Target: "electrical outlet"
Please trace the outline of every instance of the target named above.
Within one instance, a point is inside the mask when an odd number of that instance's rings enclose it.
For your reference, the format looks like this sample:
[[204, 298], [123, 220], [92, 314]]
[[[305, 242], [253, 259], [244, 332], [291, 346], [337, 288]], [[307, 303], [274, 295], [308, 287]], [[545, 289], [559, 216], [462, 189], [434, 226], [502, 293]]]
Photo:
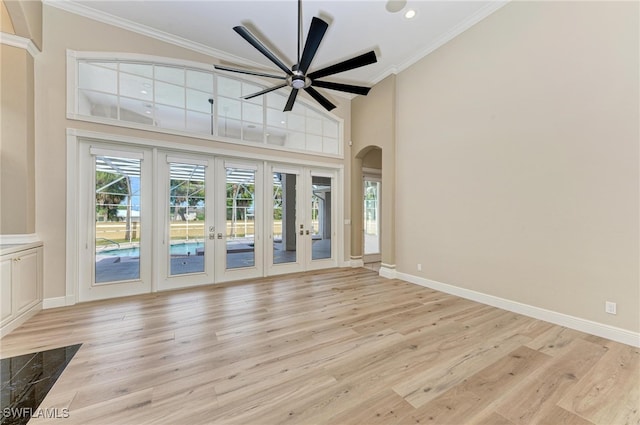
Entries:
[[606, 301], [605, 304], [605, 312], [609, 314], [616, 315], [617, 313], [617, 304], [614, 302]]
[[417, 265], [417, 269], [418, 271], [422, 271], [422, 264], [418, 263]]

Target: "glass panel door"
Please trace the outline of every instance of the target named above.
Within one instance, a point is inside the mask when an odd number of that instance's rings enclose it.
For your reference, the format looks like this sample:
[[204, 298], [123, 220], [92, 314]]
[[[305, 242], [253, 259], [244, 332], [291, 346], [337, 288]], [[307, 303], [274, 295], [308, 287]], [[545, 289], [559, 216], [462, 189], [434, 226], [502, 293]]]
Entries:
[[337, 266], [336, 255], [336, 233], [335, 220], [336, 212], [333, 206], [333, 199], [335, 179], [335, 174], [328, 172], [318, 172], [312, 171], [308, 174], [309, 179], [306, 183], [306, 194], [307, 204], [305, 229], [307, 269], [313, 269]]
[[213, 160], [205, 156], [175, 156], [161, 153], [159, 163], [160, 175], [164, 176], [164, 187], [161, 183], [158, 194], [159, 204], [158, 209], [161, 221], [164, 222], [164, 235], [158, 242], [159, 261], [161, 273], [159, 281], [159, 289], [171, 289], [213, 283], [215, 231], [213, 217], [213, 165]]
[[150, 151], [125, 151], [111, 150], [109, 146], [92, 147], [88, 144], [81, 144], [80, 168], [82, 178], [79, 185], [81, 212], [80, 237], [81, 243], [79, 278], [81, 283], [79, 287], [79, 301], [86, 301], [151, 292], [150, 267], [151, 253], [150, 234], [152, 223], [150, 204], [149, 183], [151, 164]]
[[226, 268], [231, 269], [255, 266], [255, 170], [236, 168], [227, 168], [226, 193], [227, 197], [226, 202]]
[[167, 246], [170, 259], [169, 275], [173, 276], [183, 274], [200, 273], [205, 272], [205, 220], [206, 216], [205, 185], [205, 167], [201, 164], [175, 163], [169, 163], [170, 171], [169, 202], [169, 242]]
[[273, 221], [272, 225], [273, 243], [273, 264], [297, 263], [297, 248], [298, 242], [296, 224], [297, 226], [296, 212], [297, 214], [296, 199], [296, 182], [298, 177], [296, 173], [278, 172], [273, 172]]
[[300, 170], [295, 168], [283, 168], [276, 166], [271, 168], [270, 179], [266, 190], [272, 194], [271, 203], [266, 207], [272, 210], [269, 224], [270, 230], [268, 237], [271, 242], [271, 248], [267, 257], [270, 267], [267, 273], [271, 275], [276, 274], [296, 272], [304, 270], [303, 259], [303, 249], [300, 244], [305, 232], [300, 227], [303, 223], [304, 216], [300, 215], [300, 208], [299, 201], [304, 197], [298, 196], [298, 191], [301, 174]]
[[312, 175], [311, 188], [312, 189], [310, 210], [311, 222], [312, 256], [312, 260], [329, 259], [332, 257], [332, 178], [328, 177]]
[[221, 203], [224, 209], [220, 212], [217, 224], [218, 231], [216, 235], [217, 241], [222, 242], [218, 246], [221, 253], [217, 264], [223, 265], [222, 270], [219, 276], [221, 280], [246, 278], [262, 275], [262, 264], [260, 240], [261, 201], [260, 178], [262, 168], [255, 164], [231, 163], [221, 160], [221, 167], [224, 173], [220, 178], [223, 184], [219, 189], [224, 198]]
[[109, 156], [95, 156], [95, 272], [94, 281], [96, 285], [120, 281], [140, 280], [140, 232], [142, 228], [143, 218], [140, 213], [140, 193], [141, 159]]
[[364, 215], [363, 219], [364, 227], [363, 231], [364, 235], [364, 262], [371, 262], [380, 261], [380, 199], [381, 183], [379, 178], [365, 177], [363, 186], [364, 194], [364, 204], [363, 209]]

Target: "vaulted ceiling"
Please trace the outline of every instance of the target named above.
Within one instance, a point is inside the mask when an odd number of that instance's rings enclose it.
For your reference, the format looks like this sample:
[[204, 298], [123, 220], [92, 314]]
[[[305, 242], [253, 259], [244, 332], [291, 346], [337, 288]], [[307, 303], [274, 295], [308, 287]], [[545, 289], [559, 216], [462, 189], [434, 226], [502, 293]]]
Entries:
[[[378, 63], [333, 76], [332, 81], [352, 83], [373, 84], [390, 74], [400, 71], [426, 55], [504, 5], [505, 1], [406, 1], [361, 0], [355, 1], [310, 1], [302, 1], [304, 37], [313, 16], [321, 17], [330, 25], [310, 69], [323, 67], [373, 49], [378, 57]], [[294, 64], [297, 53], [297, 0], [171, 1], [158, 0], [140, 1], [109, 1], [45, 0], [45, 3], [176, 43], [196, 50], [214, 55], [229, 63], [260, 68], [266, 70], [278, 70], [275, 66], [231, 29], [238, 24], [247, 27], [287, 64]], [[417, 13], [413, 19], [407, 19], [404, 15], [411, 8]], [[403, 7], [398, 12], [389, 12], [394, 6]]]

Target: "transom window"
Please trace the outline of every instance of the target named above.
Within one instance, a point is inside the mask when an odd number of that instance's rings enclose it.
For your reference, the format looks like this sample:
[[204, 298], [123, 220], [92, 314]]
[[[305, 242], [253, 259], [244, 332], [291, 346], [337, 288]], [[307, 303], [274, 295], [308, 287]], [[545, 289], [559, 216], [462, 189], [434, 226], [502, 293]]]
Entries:
[[120, 125], [171, 132], [185, 133], [234, 142], [246, 142], [260, 144], [264, 147], [337, 155], [342, 155], [341, 120], [298, 101], [291, 112], [283, 112], [287, 99], [286, 94], [274, 92], [246, 100], [242, 97], [261, 91], [267, 87], [257, 82], [224, 75], [196, 67], [152, 62], [93, 59], [75, 58], [75, 87], [70, 87], [76, 104], [70, 108], [71, 117], [100, 122], [109, 121]]

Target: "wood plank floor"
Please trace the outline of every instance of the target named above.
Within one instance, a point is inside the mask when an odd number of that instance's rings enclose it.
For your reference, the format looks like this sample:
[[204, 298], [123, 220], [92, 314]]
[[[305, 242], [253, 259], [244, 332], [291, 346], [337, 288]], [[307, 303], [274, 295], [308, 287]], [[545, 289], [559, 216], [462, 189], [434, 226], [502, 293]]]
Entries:
[[336, 269], [82, 304], [42, 312], [1, 340], [1, 358], [77, 343], [83, 344], [40, 407], [70, 410], [68, 419], [34, 419], [29, 423], [82, 424], [378, 424], [640, 424], [640, 353], [638, 349], [396, 280], [387, 280], [368, 269]]

